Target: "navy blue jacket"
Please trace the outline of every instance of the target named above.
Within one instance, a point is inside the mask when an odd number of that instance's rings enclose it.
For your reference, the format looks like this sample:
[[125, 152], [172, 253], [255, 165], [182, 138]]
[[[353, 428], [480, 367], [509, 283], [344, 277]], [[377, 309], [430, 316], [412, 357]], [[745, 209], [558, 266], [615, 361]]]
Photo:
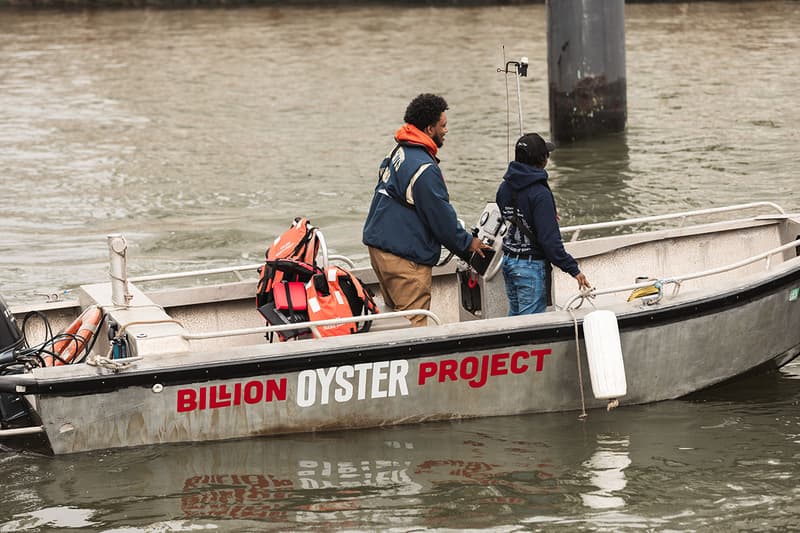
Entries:
[[379, 172], [379, 178], [365, 223], [362, 239], [363, 244], [386, 251], [419, 264], [434, 265], [439, 261], [442, 245], [461, 257], [466, 257], [473, 236], [459, 224], [455, 210], [449, 201], [449, 195], [437, 161], [423, 146], [403, 143], [394, 153], [391, 165], [388, 156], [382, 161]]
[[511, 161], [496, 194], [496, 202], [506, 220], [513, 222], [514, 211], [511, 193], [516, 192], [517, 219], [535, 235], [534, 243], [512, 223], [504, 239], [503, 250], [508, 253], [528, 255], [538, 259], [545, 259], [573, 277], [580, 272], [577, 262], [564, 248], [558, 223], [554, 197], [547, 182], [548, 174], [544, 169], [515, 161]]

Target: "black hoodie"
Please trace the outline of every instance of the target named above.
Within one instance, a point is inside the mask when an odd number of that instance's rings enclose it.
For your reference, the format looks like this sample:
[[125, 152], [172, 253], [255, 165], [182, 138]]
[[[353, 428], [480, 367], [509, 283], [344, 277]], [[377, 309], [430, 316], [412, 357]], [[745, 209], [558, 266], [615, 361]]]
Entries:
[[[554, 198], [547, 182], [548, 174], [544, 169], [515, 161], [511, 161], [496, 194], [496, 201], [505, 219], [513, 223], [504, 239], [503, 249], [506, 253], [526, 255], [538, 259], [544, 259], [574, 277], [580, 272], [577, 262], [565, 249], [561, 238]], [[517, 219], [535, 235], [535, 242], [531, 242], [529, 238], [513, 224], [514, 206], [513, 196], [516, 192]]]

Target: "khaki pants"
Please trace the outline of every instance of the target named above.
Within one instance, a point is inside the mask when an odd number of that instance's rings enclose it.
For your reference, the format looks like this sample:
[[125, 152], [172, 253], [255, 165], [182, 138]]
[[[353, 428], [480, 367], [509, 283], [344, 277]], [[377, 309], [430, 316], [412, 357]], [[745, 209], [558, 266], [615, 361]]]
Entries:
[[[385, 303], [393, 310], [423, 309], [429, 311], [431, 302], [432, 272], [432, 266], [418, 264], [390, 253], [372, 247], [368, 247], [372, 267], [378, 279]], [[414, 327], [427, 326], [427, 317], [423, 315], [415, 315], [408, 318]]]

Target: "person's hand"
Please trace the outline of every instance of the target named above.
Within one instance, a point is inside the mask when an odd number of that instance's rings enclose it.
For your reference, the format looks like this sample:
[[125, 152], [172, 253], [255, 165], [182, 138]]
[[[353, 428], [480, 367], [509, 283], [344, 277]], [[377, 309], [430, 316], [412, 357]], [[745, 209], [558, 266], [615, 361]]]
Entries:
[[576, 281], [578, 282], [579, 290], [582, 289], [590, 289], [592, 288], [588, 280], [585, 275], [581, 272], [575, 276]]
[[483, 250], [488, 250], [492, 249], [490, 246], [484, 243], [477, 237], [473, 237], [472, 242], [471, 242], [468, 250], [469, 252], [478, 253], [481, 257], [485, 257]]

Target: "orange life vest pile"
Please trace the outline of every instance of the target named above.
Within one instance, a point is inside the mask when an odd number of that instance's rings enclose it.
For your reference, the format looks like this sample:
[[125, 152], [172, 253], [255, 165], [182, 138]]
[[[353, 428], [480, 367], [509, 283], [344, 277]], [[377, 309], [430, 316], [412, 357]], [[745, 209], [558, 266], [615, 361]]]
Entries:
[[[287, 231], [274, 240], [267, 250], [265, 265], [261, 267], [256, 296], [257, 307], [269, 325], [279, 325], [336, 318], [342, 318], [379, 313], [372, 294], [355, 275], [338, 266], [330, 266], [324, 269], [317, 266], [316, 259], [320, 244], [316, 229], [307, 219], [298, 217]], [[355, 321], [341, 324], [322, 325], [315, 328], [319, 336], [335, 336], [368, 331], [372, 321]], [[290, 328], [276, 332], [279, 340], [310, 338], [313, 334], [309, 328]], [[272, 334], [267, 336], [272, 341]]]

